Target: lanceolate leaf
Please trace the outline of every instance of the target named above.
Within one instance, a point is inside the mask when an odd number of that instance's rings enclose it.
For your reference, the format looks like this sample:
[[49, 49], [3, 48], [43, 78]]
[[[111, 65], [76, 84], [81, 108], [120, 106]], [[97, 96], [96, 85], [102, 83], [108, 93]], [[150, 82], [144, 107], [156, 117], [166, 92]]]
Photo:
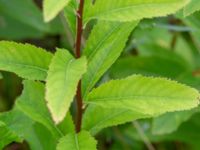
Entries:
[[40, 48], [27, 44], [18, 44], [13, 42], [1, 41], [0, 44], [0, 70], [3, 70], [13, 72], [20, 76], [20, 77], [33, 80], [45, 80], [45, 79], [47, 75], [48, 66], [51, 60], [52, 56], [52, 54]]
[[57, 138], [58, 138], [63, 135], [62, 134], [59, 129], [55, 126], [52, 119], [51, 118], [50, 114], [46, 105], [44, 97], [45, 93], [45, 89], [44, 84], [43, 84], [39, 82], [29, 81], [27, 80], [23, 82], [24, 84], [24, 89], [22, 95], [17, 99], [16, 106], [23, 112], [33, 120], [42, 124], [49, 129], [50, 132]]
[[61, 138], [57, 146], [57, 149], [55, 150], [96, 150], [96, 146], [97, 142], [95, 140], [89, 133], [85, 131], [81, 131], [80, 133], [76, 134], [72, 133], [65, 136], [66, 137]]
[[50, 21], [51, 20], [55, 17], [56, 17], [57, 14], [71, 1], [69, 0], [44, 0], [44, 6], [43, 4], [44, 12], [44, 18], [46, 22]]
[[111, 108], [123, 108], [150, 115], [158, 115], [167, 112], [182, 110], [190, 109], [197, 106], [199, 102], [199, 97], [200, 95], [198, 91], [194, 89], [176, 82], [161, 78], [144, 77], [139, 75], [134, 75], [127, 78], [119, 80], [114, 80], [106, 83], [95, 89], [87, 96], [86, 103], [100, 105], [104, 107]]
[[98, 106], [90, 105], [86, 110], [83, 117], [83, 123], [82, 127], [83, 129], [88, 131], [93, 135], [94, 135], [102, 129], [108, 127], [114, 126], [128, 122], [130, 122], [137, 119], [149, 117], [148, 115], [145, 115], [142, 113], [135, 112], [127, 109], [116, 109], [114, 108], [110, 109]]
[[84, 50], [84, 55], [86, 55], [88, 59], [88, 69], [87, 73], [83, 76], [83, 92], [84, 98], [87, 94], [95, 84], [106, 71], [115, 61], [120, 55], [127, 41], [128, 37], [137, 24], [137, 22], [124, 23], [116, 22], [101, 21], [97, 23], [97, 24], [92, 31], [92, 32], [87, 42], [86, 41], [86, 46]]
[[199, 11], [200, 9], [200, 1], [198, 0], [191, 0], [189, 4], [185, 6], [187, 7], [184, 8], [184, 16], [186, 16], [190, 15], [196, 11]]
[[83, 57], [79, 59], [75, 59], [67, 50], [64, 50], [58, 49], [55, 55], [52, 60], [48, 73], [46, 89], [47, 89], [46, 94], [46, 99], [50, 110], [54, 120], [57, 123], [61, 122], [64, 118], [69, 108], [75, 94], [78, 83], [82, 75], [82, 74], [86, 72], [86, 59], [87, 58]]
[[87, 22], [91, 19], [97, 18], [98, 19], [104, 20], [121, 21], [127, 21], [140, 20], [144, 18], [150, 18], [160, 16], [164, 16], [175, 12], [181, 8], [184, 7], [188, 0], [125, 0], [96, 0], [95, 4], [93, 6], [89, 7], [85, 7], [84, 14], [84, 18], [85, 22]]

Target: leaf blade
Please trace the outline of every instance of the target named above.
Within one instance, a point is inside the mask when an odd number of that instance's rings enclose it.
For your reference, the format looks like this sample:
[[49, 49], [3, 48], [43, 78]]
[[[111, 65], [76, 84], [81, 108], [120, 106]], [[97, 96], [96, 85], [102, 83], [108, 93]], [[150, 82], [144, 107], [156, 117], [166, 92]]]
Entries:
[[0, 122], [0, 149], [3, 149], [6, 145], [10, 144], [10, 143], [15, 141], [16, 142], [22, 142], [21, 138], [15, 134], [15, 133], [8, 129], [5, 123], [1, 121]]
[[116, 126], [120, 124], [124, 124], [124, 123], [133, 121], [137, 119], [146, 118], [151, 117], [147, 115], [146, 115], [136, 112], [126, 109], [114, 109], [116, 108], [110, 109], [106, 108], [97, 106], [89, 105], [85, 111], [83, 118], [83, 120], [82, 129], [85, 130], [89, 131], [92, 135], [94, 135], [100, 131], [101, 129], [113, 126]]
[[45, 22], [49, 22], [51, 20], [70, 2], [70, 0], [55, 0], [57, 1], [53, 0], [44, 0], [44, 5], [43, 3], [44, 11], [44, 18]]
[[190, 15], [194, 13], [195, 11], [199, 11], [200, 9], [200, 1], [198, 0], [191, 0], [191, 2], [187, 5], [185, 6], [183, 12], [185, 17]]
[[[93, 137], [91, 137], [91, 136], [88, 132], [84, 131], [81, 131], [81, 132], [77, 134], [79, 135], [75, 134], [69, 134], [62, 138], [60, 140], [57, 146], [57, 149], [55, 150], [64, 150], [68, 149], [73, 150], [96, 150], [96, 144], [97, 144]], [[69, 142], [66, 142], [67, 141]]]
[[93, 6], [91, 7], [85, 7], [85, 11], [84, 18], [85, 22], [87, 22], [91, 19], [97, 19], [115, 21], [129, 21], [140, 20], [144, 18], [150, 18], [154, 17], [165, 16], [175, 12], [179, 9], [183, 7], [189, 1], [187, 0], [139, 0], [135, 1], [131, 0], [125, 0], [127, 1], [121, 0], [114, 0], [110, 1], [104, 0], [97, 0]]
[[20, 76], [20, 77], [32, 80], [45, 80], [45, 79], [47, 75], [48, 66], [51, 60], [52, 54], [40, 48], [38, 48], [32, 45], [26, 44], [21, 44], [13, 42], [4, 41], [0, 41], [0, 54], [1, 52], [0, 59], [0, 69], [3, 70], [13, 72]]
[[134, 75], [127, 78], [119, 80], [115, 80], [108, 82], [93, 90], [87, 97], [86, 103], [98, 105], [109, 108], [122, 108], [127, 109], [146, 114], [156, 116], [168, 112], [180, 110], [184, 110], [193, 108], [197, 106], [199, 102], [199, 92], [196, 90], [187, 86], [180, 84], [174, 81], [167, 80], [163, 78], [159, 78], [145, 77], [138, 75]]
[[[86, 46], [84, 49], [84, 55], [87, 57], [88, 61], [88, 69], [86, 74], [84, 74], [82, 83], [83, 91], [82, 93], [84, 98], [95, 84], [106, 71], [115, 61], [120, 55], [132, 30], [134, 29], [138, 22], [125, 23], [115, 22], [101, 21], [97, 23], [97, 24], [94, 28], [87, 42], [86, 41]], [[103, 31], [101, 30], [103, 25], [104, 26]]]
[[[76, 92], [76, 88], [81, 77], [86, 71], [86, 58], [84, 57], [81, 58], [76, 60], [70, 53], [65, 50], [58, 49], [58, 50], [53, 58], [49, 68], [47, 79], [46, 90], [46, 97], [48, 108], [49, 108], [53, 118], [56, 123], [58, 123], [63, 120], [69, 108], [74, 96]], [[57, 89], [56, 93], [55, 89]]]
[[58, 128], [56, 126], [53, 121], [46, 105], [46, 103], [44, 99], [45, 92], [45, 88], [43, 83], [37, 82], [26, 80], [22, 83], [24, 84], [24, 89], [22, 95], [17, 99], [16, 106], [21, 111], [24, 113], [33, 120], [40, 123], [49, 129], [50, 132], [57, 138], [58, 138], [63, 135], [62, 134]]

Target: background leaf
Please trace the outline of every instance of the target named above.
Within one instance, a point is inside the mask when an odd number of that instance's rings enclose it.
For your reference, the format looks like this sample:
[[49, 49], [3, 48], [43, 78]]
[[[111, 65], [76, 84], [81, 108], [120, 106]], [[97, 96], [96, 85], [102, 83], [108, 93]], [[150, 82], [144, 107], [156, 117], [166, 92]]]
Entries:
[[17, 100], [16, 104], [18, 108], [33, 120], [42, 124], [49, 129], [50, 132], [57, 138], [58, 138], [63, 135], [62, 134], [58, 128], [56, 126], [52, 120], [49, 112], [46, 106], [46, 103], [44, 99], [45, 89], [44, 84], [37, 82], [25, 80], [24, 83], [24, 89], [22, 94]]
[[[6, 1], [8, 0], [1, 0], [0, 3], [0, 11], [5, 14], [6, 14], [14, 19], [19, 21], [20, 22], [28, 25], [32, 27], [33, 28], [37, 29], [41, 31], [47, 31], [48, 29], [48, 25], [44, 23], [42, 15], [42, 13], [39, 9], [33, 2], [32, 0], [19, 0], [21, 1], [12, 0]], [[13, 10], [15, 10], [14, 14], [13, 11]]]
[[183, 111], [177, 112], [167, 113], [158, 117], [153, 120], [152, 131], [153, 134], [168, 134], [173, 132], [176, 131], [181, 124], [182, 123], [188, 120], [189, 120], [189, 118], [193, 115], [198, 112], [199, 107], [196, 109], [195, 109], [188, 111]]
[[[122, 58], [118, 60], [117, 61], [110, 70], [110, 74], [111, 78], [121, 78], [126, 77], [133, 74], [139, 74], [151, 76], [155, 76], [160, 77], [158, 76], [167, 77], [173, 79], [174, 79], [181, 75], [180, 74], [191, 71], [191, 70], [188, 66], [183, 64], [183, 61], [180, 63], [176, 60], [168, 58], [164, 58], [160, 56], [138, 56], [132, 57], [134, 56], [130, 56], [128, 57]], [[179, 59], [179, 57], [176, 58]]]
[[5, 123], [0, 121], [0, 149], [1, 149], [5, 148], [3, 147], [10, 143], [14, 141], [16, 142], [20, 142], [21, 141], [20, 137], [19, 137], [14, 133], [8, 129]]

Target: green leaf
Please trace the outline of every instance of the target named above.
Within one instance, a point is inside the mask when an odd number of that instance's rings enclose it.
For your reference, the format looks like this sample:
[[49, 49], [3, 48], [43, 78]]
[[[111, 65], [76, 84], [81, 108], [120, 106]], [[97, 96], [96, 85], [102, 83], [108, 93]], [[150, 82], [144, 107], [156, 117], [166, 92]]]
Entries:
[[11, 17], [0, 10], [1, 17], [1, 21], [2, 23], [0, 25], [1, 30], [0, 31], [0, 36], [2, 39], [11, 40], [20, 40], [29, 38], [41, 38], [43, 35], [42, 31], [37, 30], [37, 29], [30, 26], [26, 24], [20, 23], [22, 22], [17, 21]]
[[[84, 55], [86, 55], [88, 60], [88, 69], [87, 73], [83, 76], [83, 92], [84, 98], [95, 84], [106, 71], [116, 60], [120, 55], [126, 43], [131, 32], [135, 27], [137, 24], [137, 22], [124, 23], [118, 22], [99, 21], [92, 31], [92, 32], [87, 42], [86, 41], [86, 46], [84, 50]], [[103, 26], [104, 28], [101, 27]]]
[[196, 11], [199, 11], [200, 9], [200, 1], [198, 0], [191, 0], [189, 4], [185, 6], [185, 7], [183, 12], [185, 17], [190, 15]]
[[[37, 29], [41, 31], [47, 31], [49, 26], [48, 25], [44, 23], [42, 13], [39, 9], [34, 3], [32, 0], [22, 0], [18, 1], [14, 0], [1, 0], [0, 3], [0, 11], [5, 14], [11, 17], [17, 21], [30, 26], [31, 27], [35, 29]], [[14, 13], [13, 11], [14, 9]]]
[[174, 81], [172, 81], [162, 78], [158, 78], [146, 77], [138, 75], [134, 75], [120, 80], [113, 80], [104, 84], [99, 87], [95, 89], [87, 96], [86, 103], [89, 104], [93, 104], [98, 105], [109, 108], [122, 108], [149, 115], [155, 115], [153, 116], [159, 115], [163, 113], [181, 110], [185, 110], [193, 108], [197, 106], [199, 102], [199, 98], [200, 94], [197, 90], [184, 85], [178, 83]]
[[89, 133], [85, 131], [81, 131], [81, 132], [77, 134], [71, 133], [73, 134], [69, 134], [62, 138], [60, 140], [57, 146], [57, 149], [55, 150], [96, 150], [96, 146], [97, 142], [95, 140]]
[[0, 79], [3, 79], [3, 76], [0, 72]]
[[[9, 129], [10, 134], [15, 136], [13, 137], [17, 137], [18, 140], [16, 141], [16, 140], [11, 138], [9, 143], [6, 144], [8, 144], [15, 141], [17, 142], [22, 142], [25, 138], [28, 142], [29, 141], [26, 137], [27, 135], [27, 131], [30, 130], [31, 126], [33, 125], [33, 121], [31, 120], [20, 111], [19, 110], [18, 108], [14, 107], [11, 111], [0, 113], [0, 121], [4, 122], [8, 131]], [[2, 134], [0, 133], [0, 138], [1, 140], [1, 135], [2, 136], [7, 134]], [[2, 131], [4, 131], [1, 128], [0, 132]], [[6, 139], [6, 137], [3, 138], [5, 141]], [[0, 143], [1, 143], [1, 141], [0, 139]]]
[[[55, 150], [56, 148], [57, 143], [57, 139], [54, 138], [47, 128], [46, 128], [42, 125], [38, 123], [35, 123], [33, 126], [33, 130], [36, 137], [38, 142], [39, 142], [39, 146], [38, 144], [37, 146], [35, 142], [34, 144], [33, 141], [31, 141], [33, 146], [33, 143], [35, 147], [36, 146], [37, 148], [37, 150], [38, 150], [38, 147], [40, 146], [40, 149], [43, 150]], [[47, 139], [48, 137], [48, 141]]]
[[63, 121], [57, 125], [59, 129], [60, 130], [61, 130], [64, 135], [68, 134], [69, 133], [75, 133], [75, 126], [71, 115], [70, 112], [68, 112]]
[[92, 105], [89, 106], [88, 106], [84, 113], [83, 120], [82, 129], [89, 131], [92, 135], [94, 135], [102, 129], [108, 127], [114, 126], [128, 122], [135, 121], [133, 120], [144, 118], [150, 117], [147, 115], [145, 115], [142, 113], [135, 112], [127, 109], [114, 109], [116, 108], [110, 109], [106, 108]]
[[22, 95], [17, 99], [16, 106], [23, 112], [33, 120], [42, 124], [49, 129], [56, 138], [58, 138], [63, 135], [62, 134], [59, 129], [55, 126], [52, 120], [49, 112], [46, 106], [46, 103], [44, 99], [45, 89], [45, 87], [43, 83], [25, 80], [23, 83], [24, 85], [24, 89]]
[[129, 0], [123, 1], [125, 0], [96, 0], [95, 4], [93, 6], [89, 7], [85, 7], [84, 12], [84, 22], [87, 22], [92, 19], [110, 20], [113, 21], [127, 21], [140, 20], [144, 18], [148, 18], [164, 16], [174, 13], [178, 10], [183, 7], [187, 4], [188, 0], [136, 0], [138, 1]]
[[57, 14], [63, 9], [64, 9], [64, 7], [71, 1], [69, 0], [44, 0], [43, 6], [44, 10], [43, 9], [44, 18], [45, 22], [49, 22], [51, 20], [55, 17], [56, 17]]
[[76, 0], [71, 0], [68, 5], [64, 8], [64, 14], [70, 29], [73, 34], [74, 38], [76, 34], [76, 13], [75, 13], [77, 9], [78, 5], [77, 7], [77, 3]]
[[54, 57], [53, 58], [49, 68], [46, 87], [46, 96], [47, 104], [49, 108], [55, 122], [57, 123], [61, 122], [64, 118], [66, 114], [75, 95], [77, 86], [79, 81], [81, 77], [86, 71], [86, 59], [87, 58], [83, 57], [79, 59], [75, 59], [67, 50], [59, 49], [58, 49]]
[[33, 80], [45, 80], [45, 79], [47, 75], [48, 66], [51, 60], [52, 56], [52, 54], [40, 48], [38, 48], [32, 45], [26, 44], [20, 44], [13, 42], [1, 41], [0, 44], [0, 68], [1, 70], [13, 72], [20, 76], [20, 77]]
[[197, 113], [199, 108], [198, 109], [194, 109], [187, 111], [173, 112], [167, 113], [158, 117], [153, 119], [152, 133], [155, 134], [168, 134], [173, 132], [176, 131], [181, 124], [186, 121], [190, 119], [189, 118], [196, 113]]
[[[0, 120], [4, 122], [7, 126], [8, 129], [19, 137], [20, 137], [20, 142], [24, 141], [25, 139], [28, 143], [30, 147], [30, 149], [44, 150], [48, 149], [49, 150], [55, 150], [56, 144], [55, 145], [56, 140], [55, 139], [49, 131], [48, 129], [38, 123], [35, 122], [28, 117], [23, 113], [15, 106], [12, 110], [8, 112], [0, 113]], [[43, 137], [44, 136], [48, 137], [48, 145], [45, 139], [41, 141], [41, 140]]]
[[16, 141], [14, 142], [19, 142], [21, 141], [20, 136], [19, 138], [16, 134], [9, 130], [4, 122], [0, 121], [0, 149], [3, 149], [6, 145], [11, 144], [9, 143]]
[[160, 76], [164, 77], [175, 78], [179, 76], [181, 74], [185, 72], [190, 71], [187, 66], [183, 65], [182, 61], [181, 63], [173, 59], [167, 58], [163, 58], [159, 56], [138, 56], [132, 57], [134, 56], [131, 57], [127, 57], [119, 59], [113, 66], [110, 71], [110, 74], [112, 78], [119, 78], [126, 77], [133, 74], [139, 74], [151, 76]]

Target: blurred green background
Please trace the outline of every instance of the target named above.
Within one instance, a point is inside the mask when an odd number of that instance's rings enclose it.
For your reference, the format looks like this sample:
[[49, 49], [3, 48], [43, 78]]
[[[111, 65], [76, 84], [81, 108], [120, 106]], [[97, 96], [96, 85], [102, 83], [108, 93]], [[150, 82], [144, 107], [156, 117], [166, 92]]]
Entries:
[[[118, 60], [105, 75], [99, 83], [112, 79], [121, 78], [133, 74], [141, 74], [149, 76], [157, 76], [166, 77], [180, 82], [196, 88], [200, 90], [200, 12], [197, 12], [185, 18], [182, 17], [182, 10], [175, 15], [162, 18], [150, 19], [141, 21], [138, 27], [132, 33], [124, 51]], [[100, 150], [177, 150], [200, 150], [200, 117], [199, 108], [179, 113], [169, 113], [158, 118], [141, 120], [111, 128], [105, 129], [96, 136], [100, 143], [98, 146]], [[0, 40], [10, 40], [25, 43], [30, 43], [48, 50], [54, 52], [56, 47], [64, 47], [73, 52], [73, 45], [70, 44], [70, 40], [68, 36], [69, 27], [62, 12], [56, 19], [49, 23], [44, 23], [41, 10], [42, 8], [42, 0], [0, 0]], [[22, 88], [21, 79], [14, 74], [0, 71], [0, 113], [11, 109], [16, 98], [21, 94]], [[21, 144], [12, 143], [6, 148], [7, 150], [28, 149], [27, 143]], [[92, 27], [95, 23], [95, 20], [87, 26], [84, 33], [86, 39]]]

